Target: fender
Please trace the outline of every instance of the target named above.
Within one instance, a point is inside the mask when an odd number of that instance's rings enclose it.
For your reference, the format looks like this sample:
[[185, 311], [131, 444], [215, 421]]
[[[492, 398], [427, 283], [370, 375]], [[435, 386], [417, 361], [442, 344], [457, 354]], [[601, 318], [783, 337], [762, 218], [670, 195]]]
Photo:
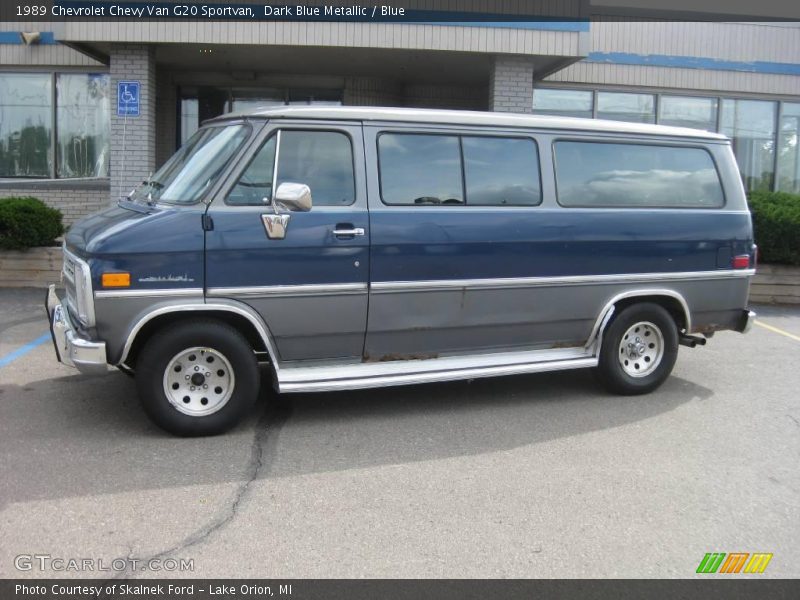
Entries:
[[257, 312], [245, 304], [234, 300], [221, 299], [212, 303], [208, 303], [201, 301], [190, 303], [186, 302], [164, 305], [149, 311], [140, 317], [128, 331], [120, 360], [116, 366], [126, 366], [125, 363], [136, 337], [143, 327], [154, 318], [171, 313], [184, 313], [188, 311], [201, 312], [226, 312], [236, 314], [245, 318], [252, 324], [265, 346], [269, 355], [272, 368], [277, 372], [279, 368], [278, 355], [269, 328]]
[[686, 332], [691, 331], [691, 316], [688, 304], [685, 299], [681, 294], [674, 290], [663, 288], [652, 288], [648, 289], [642, 289], [630, 290], [617, 294], [607, 301], [597, 318], [589, 337], [584, 347], [588, 349], [594, 344], [596, 344], [595, 353], [599, 350], [603, 333], [615, 309], [615, 304], [624, 299], [635, 297], [657, 296], [668, 297], [677, 300], [680, 304], [682, 308], [686, 325]]

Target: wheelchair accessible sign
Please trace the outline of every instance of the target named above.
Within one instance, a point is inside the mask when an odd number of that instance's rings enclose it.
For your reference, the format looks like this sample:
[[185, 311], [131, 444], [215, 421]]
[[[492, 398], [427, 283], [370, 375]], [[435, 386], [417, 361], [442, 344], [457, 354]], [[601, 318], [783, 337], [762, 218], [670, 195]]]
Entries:
[[140, 81], [118, 81], [117, 106], [117, 116], [123, 116], [136, 117], [140, 116]]

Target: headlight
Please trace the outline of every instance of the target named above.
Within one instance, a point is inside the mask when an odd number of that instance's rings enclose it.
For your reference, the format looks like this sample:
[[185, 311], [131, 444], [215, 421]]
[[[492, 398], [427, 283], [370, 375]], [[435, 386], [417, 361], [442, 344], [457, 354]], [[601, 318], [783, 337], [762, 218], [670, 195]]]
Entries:
[[85, 326], [90, 327], [95, 324], [95, 317], [90, 268], [88, 264], [64, 248], [64, 265], [63, 272], [68, 302], [78, 320]]

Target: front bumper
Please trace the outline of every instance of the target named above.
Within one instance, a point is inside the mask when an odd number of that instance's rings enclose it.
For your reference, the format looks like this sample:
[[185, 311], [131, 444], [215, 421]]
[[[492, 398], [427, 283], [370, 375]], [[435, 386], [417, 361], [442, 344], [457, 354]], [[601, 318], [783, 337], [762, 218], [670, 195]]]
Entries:
[[736, 327], [736, 331], [742, 333], [746, 333], [750, 331], [757, 315], [754, 311], [748, 310], [743, 310]]
[[90, 374], [102, 374], [108, 370], [106, 355], [106, 344], [102, 342], [95, 342], [79, 337], [70, 321], [68, 311], [64, 308], [55, 292], [55, 285], [50, 285], [47, 293], [45, 305], [50, 325], [50, 330], [58, 360], [64, 364], [78, 369], [81, 373]]

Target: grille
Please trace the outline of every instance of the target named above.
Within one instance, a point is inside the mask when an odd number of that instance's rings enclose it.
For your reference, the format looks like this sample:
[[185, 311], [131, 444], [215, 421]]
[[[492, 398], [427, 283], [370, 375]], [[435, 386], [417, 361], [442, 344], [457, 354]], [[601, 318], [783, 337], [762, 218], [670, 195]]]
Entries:
[[64, 257], [62, 270], [64, 278], [64, 284], [66, 296], [66, 303], [69, 310], [72, 315], [77, 314], [76, 291], [75, 279], [78, 268], [70, 258], [65, 253]]

